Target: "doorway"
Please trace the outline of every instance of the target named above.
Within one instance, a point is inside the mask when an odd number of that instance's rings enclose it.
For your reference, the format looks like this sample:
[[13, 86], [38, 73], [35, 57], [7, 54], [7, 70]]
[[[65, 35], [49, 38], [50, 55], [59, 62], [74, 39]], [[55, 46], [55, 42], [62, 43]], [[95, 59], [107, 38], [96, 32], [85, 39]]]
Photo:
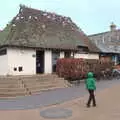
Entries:
[[52, 72], [56, 72], [56, 65], [57, 61], [60, 57], [60, 52], [53, 51], [52, 54]]
[[70, 51], [66, 51], [65, 54], [65, 58], [71, 58], [71, 52]]
[[44, 51], [36, 51], [36, 72], [37, 74], [42, 73], [44, 73]]

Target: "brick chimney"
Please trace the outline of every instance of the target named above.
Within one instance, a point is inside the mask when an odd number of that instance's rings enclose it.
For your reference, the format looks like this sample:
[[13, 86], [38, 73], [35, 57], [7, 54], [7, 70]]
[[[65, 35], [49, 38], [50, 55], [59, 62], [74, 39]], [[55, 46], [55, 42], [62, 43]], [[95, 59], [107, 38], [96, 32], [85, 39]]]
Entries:
[[110, 26], [110, 30], [113, 31], [117, 30], [116, 29], [116, 25], [112, 22]]

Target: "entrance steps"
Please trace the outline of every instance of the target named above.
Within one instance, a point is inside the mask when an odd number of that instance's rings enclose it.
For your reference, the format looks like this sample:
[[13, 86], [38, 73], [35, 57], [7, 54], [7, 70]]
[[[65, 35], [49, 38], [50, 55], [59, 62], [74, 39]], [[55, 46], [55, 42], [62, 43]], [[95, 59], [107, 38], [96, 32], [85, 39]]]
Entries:
[[49, 74], [47, 75], [35, 75], [27, 76], [29, 75], [25, 76], [0, 76], [0, 97], [11, 97], [24, 96], [34, 94], [40, 93], [45, 91], [54, 90], [54, 89], [67, 87], [65, 80], [63, 78], [59, 78], [57, 75], [53, 74], [54, 75]]

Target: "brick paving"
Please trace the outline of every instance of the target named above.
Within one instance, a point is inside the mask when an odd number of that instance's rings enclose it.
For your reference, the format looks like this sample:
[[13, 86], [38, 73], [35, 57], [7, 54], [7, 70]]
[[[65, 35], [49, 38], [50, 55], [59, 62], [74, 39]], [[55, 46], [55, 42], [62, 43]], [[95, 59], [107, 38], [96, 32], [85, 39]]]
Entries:
[[[120, 118], [120, 103], [119, 105], [120, 99], [120, 93], [119, 95], [120, 88], [120, 84], [116, 85], [113, 86], [113, 87], [102, 90], [101, 91], [96, 93], [97, 102], [97, 106], [96, 108], [90, 107], [92, 108], [86, 108], [85, 104], [88, 97], [88, 95], [85, 96], [77, 99], [71, 100], [73, 101], [69, 101], [59, 104], [53, 105], [41, 108], [36, 109], [24, 110], [1, 110], [0, 113], [0, 120], [49, 120], [50, 119], [43, 118], [44, 117], [40, 116], [40, 112], [49, 108], [65, 108], [71, 110], [72, 110], [72, 117], [71, 117], [64, 119], [58, 119], [61, 120], [96, 120], [119, 120]], [[51, 118], [50, 120], [53, 120]]]
[[[92, 108], [86, 108], [85, 104], [88, 97], [88, 96], [71, 101], [64, 103], [60, 105], [55, 105], [51, 107], [60, 107], [69, 109], [73, 111], [73, 114], [71, 118], [68, 118], [68, 120], [116, 120], [120, 119], [120, 105], [119, 103], [120, 99], [120, 95], [119, 93], [120, 89], [120, 85], [118, 85], [114, 86], [114, 87], [103, 90], [97, 93], [96, 98], [97, 96], [97, 106], [96, 108], [90, 107]], [[45, 107], [44, 109], [46, 109]], [[43, 120], [45, 120], [44, 118]], [[63, 120], [62, 118], [61, 120]], [[41, 118], [42, 120], [42, 117]]]

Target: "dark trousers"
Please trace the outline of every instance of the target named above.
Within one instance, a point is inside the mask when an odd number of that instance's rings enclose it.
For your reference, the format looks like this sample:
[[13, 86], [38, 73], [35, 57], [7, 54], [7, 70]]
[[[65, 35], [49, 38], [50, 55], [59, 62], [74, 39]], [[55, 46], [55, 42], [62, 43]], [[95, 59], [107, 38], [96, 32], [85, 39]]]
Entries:
[[87, 104], [87, 106], [90, 106], [92, 100], [93, 103], [93, 106], [96, 106], [96, 102], [94, 92], [94, 90], [88, 90], [89, 94], [89, 98]]

